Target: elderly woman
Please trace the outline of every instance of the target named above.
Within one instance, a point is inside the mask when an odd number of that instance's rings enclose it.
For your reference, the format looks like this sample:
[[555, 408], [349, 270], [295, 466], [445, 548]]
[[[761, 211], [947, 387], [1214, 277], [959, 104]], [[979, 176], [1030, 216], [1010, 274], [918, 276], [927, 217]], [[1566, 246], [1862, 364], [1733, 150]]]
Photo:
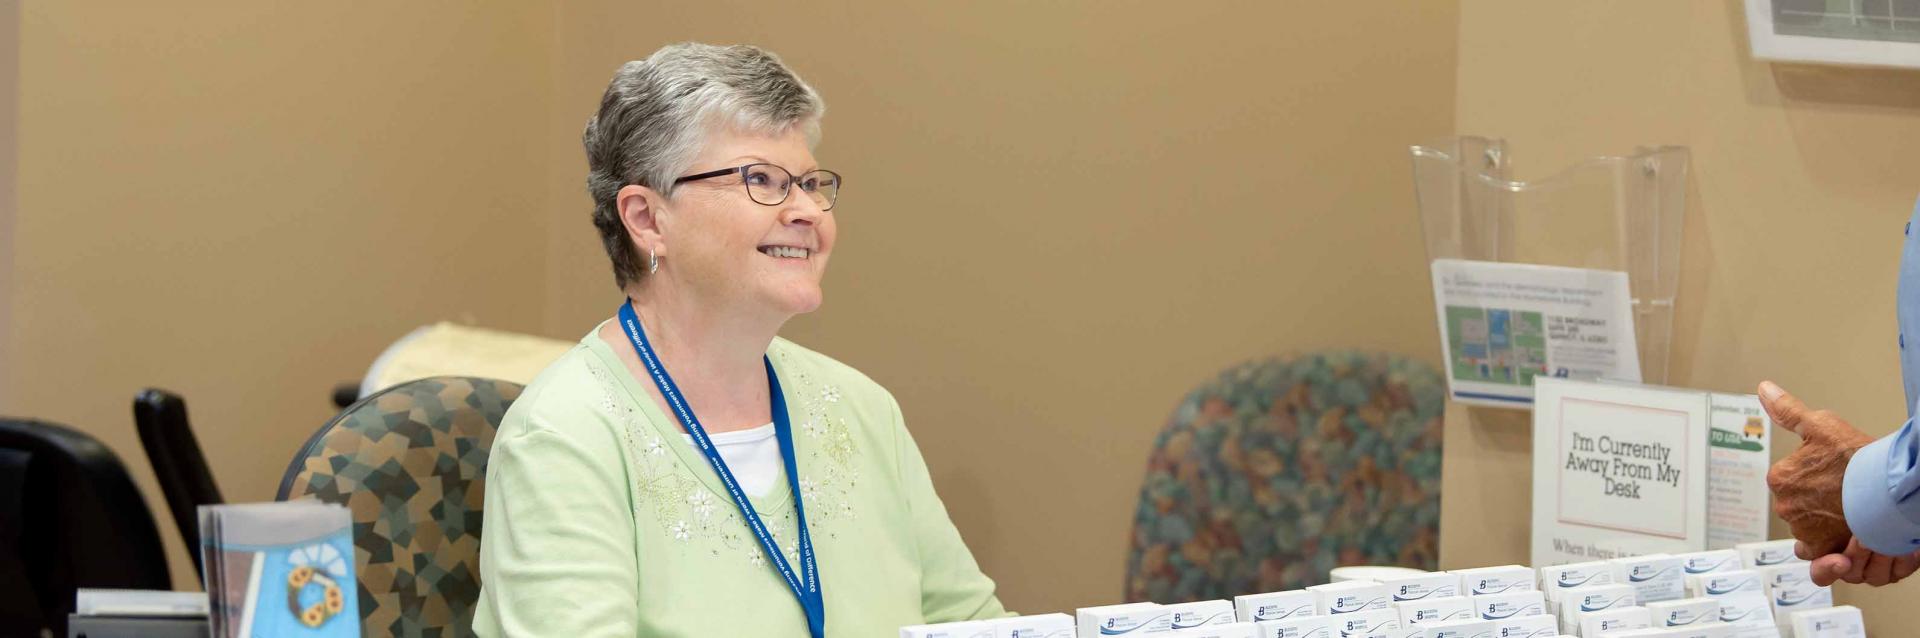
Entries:
[[770, 53], [753, 47], [679, 44], [619, 68], [583, 134], [594, 220], [625, 298], [618, 311], [535, 379], [508, 413], [493, 445], [488, 470], [477, 633], [490, 636], [872, 636], [896, 634], [898, 626], [1007, 615], [944, 509], [894, 398], [854, 368], [775, 336], [788, 319], [822, 304], [821, 280], [835, 245], [839, 174], [820, 168], [813, 154], [825, 105], [816, 92]]

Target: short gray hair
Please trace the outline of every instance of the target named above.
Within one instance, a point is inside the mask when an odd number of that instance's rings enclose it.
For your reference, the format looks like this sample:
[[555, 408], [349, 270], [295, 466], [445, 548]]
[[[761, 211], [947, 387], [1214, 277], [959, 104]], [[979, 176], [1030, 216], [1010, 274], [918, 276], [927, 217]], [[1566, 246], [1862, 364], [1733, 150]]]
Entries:
[[621, 220], [617, 203], [617, 192], [626, 185], [639, 184], [671, 197], [675, 179], [688, 168], [710, 130], [723, 126], [742, 132], [779, 135], [799, 126], [810, 146], [818, 143], [825, 106], [817, 92], [768, 51], [748, 45], [720, 46], [697, 43], [682, 43], [665, 46], [645, 59], [624, 63], [609, 82], [596, 115], [587, 122], [582, 138], [589, 165], [587, 188], [594, 202], [593, 220], [612, 263], [617, 285], [623, 287], [641, 277], [646, 267]]

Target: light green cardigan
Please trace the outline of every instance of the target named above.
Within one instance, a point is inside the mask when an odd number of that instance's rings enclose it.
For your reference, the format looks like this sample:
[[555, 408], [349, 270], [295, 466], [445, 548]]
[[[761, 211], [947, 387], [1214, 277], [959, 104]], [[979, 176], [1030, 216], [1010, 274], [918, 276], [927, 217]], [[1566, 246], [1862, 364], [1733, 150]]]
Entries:
[[[480, 564], [482, 589], [473, 627], [480, 636], [807, 637], [803, 612], [785, 582], [771, 565], [703, 456], [683, 439], [678, 421], [662, 413], [595, 330], [538, 376], [509, 410], [492, 445], [486, 478]], [[893, 397], [875, 382], [847, 365], [778, 338], [767, 350], [788, 400], [804, 500], [821, 576], [828, 636], [846, 638], [897, 635], [898, 626], [1008, 615], [949, 518]], [[785, 482], [753, 503], [795, 566], [795, 525], [790, 489]]]

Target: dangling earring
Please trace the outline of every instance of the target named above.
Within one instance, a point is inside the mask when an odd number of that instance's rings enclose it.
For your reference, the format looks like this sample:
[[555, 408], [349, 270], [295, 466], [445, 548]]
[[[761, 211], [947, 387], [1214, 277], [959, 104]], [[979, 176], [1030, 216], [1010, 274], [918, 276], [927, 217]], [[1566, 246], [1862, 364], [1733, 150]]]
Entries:
[[658, 269], [658, 261], [657, 256], [654, 250], [650, 248], [649, 251], [649, 269], [648, 273], [651, 274], [656, 273]]

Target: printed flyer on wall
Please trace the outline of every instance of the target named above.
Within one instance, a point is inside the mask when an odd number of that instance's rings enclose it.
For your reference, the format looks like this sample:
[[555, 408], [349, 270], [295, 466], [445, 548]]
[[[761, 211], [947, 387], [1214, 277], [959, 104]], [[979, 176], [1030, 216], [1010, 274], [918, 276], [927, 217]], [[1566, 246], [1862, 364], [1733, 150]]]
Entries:
[[1710, 394], [1707, 549], [1729, 549], [1740, 543], [1756, 542], [1768, 539], [1768, 522], [1771, 515], [1771, 494], [1765, 482], [1770, 463], [1770, 435], [1772, 423], [1756, 395]]
[[1441, 259], [1432, 261], [1433, 286], [1451, 396], [1462, 403], [1525, 408], [1533, 403], [1535, 378], [1610, 379], [1638, 382], [1642, 379], [1632, 318], [1628, 281], [1625, 272], [1524, 264]]
[[1543, 378], [1537, 385], [1533, 424], [1534, 440], [1532, 563], [1541, 566], [1656, 553], [1679, 553], [1723, 548], [1766, 539], [1771, 497], [1764, 480], [1769, 461], [1769, 427], [1757, 397], [1618, 382], [1596, 382]]

